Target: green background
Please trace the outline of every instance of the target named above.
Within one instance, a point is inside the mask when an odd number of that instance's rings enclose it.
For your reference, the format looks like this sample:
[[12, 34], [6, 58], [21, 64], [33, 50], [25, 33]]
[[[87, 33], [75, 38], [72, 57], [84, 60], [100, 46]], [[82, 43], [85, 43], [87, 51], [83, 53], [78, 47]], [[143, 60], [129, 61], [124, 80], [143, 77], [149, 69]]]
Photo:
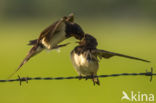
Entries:
[[[147, 70], [149, 71], [152, 66], [155, 73], [156, 51], [156, 25], [154, 12], [155, 10], [152, 5], [156, 2], [142, 2], [135, 0], [139, 2], [131, 2], [127, 0], [127, 6], [121, 6], [124, 4], [122, 0], [117, 1], [113, 0], [108, 5], [107, 0], [104, 2], [100, 1], [94, 2], [85, 1], [73, 2], [69, 0], [65, 1], [55, 1], [51, 2], [48, 0], [44, 2], [35, 0], [28, 3], [24, 2], [24, 0], [11, 2], [7, 0], [5, 1], [1, 1], [0, 28], [0, 42], [1, 46], [0, 53], [0, 79], [6, 79], [15, 70], [26, 55], [31, 47], [26, 45], [28, 41], [37, 38], [43, 29], [61, 17], [67, 15], [71, 12], [75, 12], [75, 22], [79, 23], [86, 33], [89, 33], [96, 37], [99, 43], [98, 48], [114, 52], [121, 53], [153, 61], [150, 63], [146, 63], [138, 61], [126, 59], [127, 58], [114, 57], [110, 59], [102, 59], [100, 62], [100, 66], [98, 74], [135, 73], [144, 72]], [[121, 101], [122, 91], [126, 91], [130, 95], [131, 91], [156, 95], [156, 79], [154, 76], [152, 82], [149, 81], [151, 77], [141, 76], [126, 76], [128, 77], [120, 76], [122, 77], [104, 78], [100, 78], [101, 86], [93, 86], [92, 80], [67, 80], [37, 81], [29, 81], [27, 85], [24, 81], [20, 87], [19, 82], [14, 82], [0, 83], [0, 103], [76, 103], [96, 103], [94, 102], [119, 103], [121, 102], [126, 103], [129, 101]], [[70, 52], [77, 44], [73, 43], [76, 41], [74, 38], [70, 38], [62, 43], [73, 42], [68, 47], [62, 48], [60, 54], [56, 50], [50, 51], [45, 51], [34, 57], [22, 67], [20, 71], [12, 77], [13, 78], [17, 78], [18, 73], [22, 77], [58, 77], [77, 76], [77, 75], [70, 61]], [[138, 7], [142, 8], [137, 11], [137, 9], [133, 10], [133, 9]], [[18, 7], [22, 2], [24, 6]], [[115, 9], [119, 7], [124, 7], [121, 9]], [[21, 8], [27, 8], [26, 10]]]

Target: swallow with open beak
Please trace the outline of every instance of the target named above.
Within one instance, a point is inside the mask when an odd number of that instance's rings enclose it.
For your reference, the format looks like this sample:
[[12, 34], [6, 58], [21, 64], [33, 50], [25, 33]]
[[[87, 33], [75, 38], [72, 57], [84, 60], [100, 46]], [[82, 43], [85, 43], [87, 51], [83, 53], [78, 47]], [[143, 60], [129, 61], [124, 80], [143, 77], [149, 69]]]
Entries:
[[138, 60], [145, 62], [150, 62], [150, 61], [142, 59], [135, 57], [129, 56], [122, 54], [111, 52], [105, 50], [101, 50], [96, 48], [98, 44], [96, 39], [92, 36], [88, 34], [85, 34], [84, 38], [78, 43], [80, 44], [73, 49], [75, 50], [72, 50], [71, 55], [71, 59], [72, 63], [76, 70], [80, 77], [81, 76], [90, 76], [94, 78], [92, 78], [94, 85], [96, 85], [94, 84], [100, 85], [100, 83], [97, 76], [97, 72], [99, 67], [99, 59], [105, 58], [108, 59], [114, 56], [118, 56], [131, 59]]
[[46, 49], [50, 50], [58, 48], [63, 47], [69, 44], [69, 43], [64, 44], [60, 45], [57, 45], [61, 42], [68, 38], [72, 37], [72, 36], [79, 40], [80, 40], [84, 37], [84, 33], [81, 27], [76, 23], [74, 23], [74, 15], [72, 14], [68, 15], [70, 16], [64, 17], [62, 18], [51, 25], [41, 32], [41, 33], [38, 39], [33, 40], [32, 39], [28, 45], [32, 45], [33, 46], [30, 50], [26, 57], [25, 58], [14, 73], [11, 76], [19, 70], [22, 66], [22, 65], [26, 63], [30, 58], [39, 53], [43, 50]]

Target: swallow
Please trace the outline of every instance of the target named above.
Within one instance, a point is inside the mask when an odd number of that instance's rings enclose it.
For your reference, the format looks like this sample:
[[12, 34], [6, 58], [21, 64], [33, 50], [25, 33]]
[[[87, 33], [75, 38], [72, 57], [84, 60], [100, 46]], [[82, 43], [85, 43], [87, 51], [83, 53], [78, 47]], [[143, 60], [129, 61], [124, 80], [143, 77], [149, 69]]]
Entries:
[[10, 77], [20, 69], [28, 60], [45, 49], [51, 50], [66, 46], [66, 45], [70, 44], [68, 43], [60, 45], [58, 45], [58, 44], [66, 39], [71, 38], [69, 37], [74, 37], [79, 40], [80, 40], [84, 37], [84, 33], [82, 29], [79, 24], [75, 23], [74, 20], [74, 14], [70, 13], [72, 14], [69, 14], [69, 16], [62, 17], [62, 18], [51, 25], [41, 32], [41, 33], [38, 39], [32, 40], [30, 41], [28, 45], [32, 45], [32, 47], [25, 58], [24, 59], [17, 69]]
[[97, 42], [96, 38], [95, 38], [89, 34], [85, 34], [84, 38], [79, 42], [78, 46], [75, 47], [73, 51], [72, 49], [71, 56], [71, 60], [74, 67], [76, 71], [80, 77], [84, 76], [88, 76], [92, 77], [93, 84], [96, 85], [94, 84], [100, 85], [100, 83], [98, 77], [95, 76], [97, 76], [97, 72], [99, 68], [99, 60], [103, 58], [109, 59], [110, 58], [114, 56], [116, 56], [132, 59], [141, 61], [146, 62], [150, 62], [150, 61], [142, 59], [139, 58], [126, 55], [112, 52], [104, 50], [97, 49], [98, 42]]

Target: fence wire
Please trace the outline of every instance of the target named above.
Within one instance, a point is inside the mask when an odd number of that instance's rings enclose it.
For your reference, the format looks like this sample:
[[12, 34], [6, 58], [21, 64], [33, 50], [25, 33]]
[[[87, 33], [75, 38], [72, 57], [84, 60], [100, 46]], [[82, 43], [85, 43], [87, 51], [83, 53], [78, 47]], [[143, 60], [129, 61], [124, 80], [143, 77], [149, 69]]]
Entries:
[[156, 73], [153, 73], [153, 69], [152, 67], [150, 72], [149, 73], [146, 69], [146, 72], [142, 73], [125, 73], [115, 74], [105, 75], [91, 76], [75, 76], [61, 77], [20, 77], [19, 74], [17, 79], [2, 80], [0, 80], [0, 82], [4, 82], [2, 83], [7, 82], [14, 82], [19, 81], [20, 82], [20, 86], [24, 80], [27, 84], [29, 80], [62, 80], [69, 79], [67, 80], [72, 79], [91, 79], [95, 77], [102, 78], [111, 77], [126, 76], [149, 76], [150, 78], [150, 83], [152, 80], [153, 76], [156, 76]]

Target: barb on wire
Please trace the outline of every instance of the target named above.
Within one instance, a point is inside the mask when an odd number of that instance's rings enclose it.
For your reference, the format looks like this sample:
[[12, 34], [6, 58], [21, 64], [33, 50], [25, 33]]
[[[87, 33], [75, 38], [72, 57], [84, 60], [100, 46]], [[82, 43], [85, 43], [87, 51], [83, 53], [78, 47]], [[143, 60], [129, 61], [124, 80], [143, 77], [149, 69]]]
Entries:
[[[23, 77], [21, 78], [18, 74], [18, 79], [14, 79], [4, 80], [0, 80], [0, 82], [12, 82], [19, 81], [21, 86], [22, 84], [23, 83], [21, 82], [26, 81], [27, 84], [29, 80], [57, 80], [72, 79], [91, 79], [94, 77], [92, 76], [82, 76], [84, 77], [79, 76], [75, 76], [61, 77]], [[150, 83], [152, 80], [154, 75], [155, 77], [156, 75], [156, 73], [153, 73], [153, 69], [152, 67], [150, 72], [149, 73], [146, 69], [146, 72], [142, 73], [125, 73], [117, 74], [103, 75], [93, 76], [96, 77], [103, 78], [107, 77], [111, 77], [124, 76], [140, 76], [138, 75], [143, 76], [150, 76]]]

